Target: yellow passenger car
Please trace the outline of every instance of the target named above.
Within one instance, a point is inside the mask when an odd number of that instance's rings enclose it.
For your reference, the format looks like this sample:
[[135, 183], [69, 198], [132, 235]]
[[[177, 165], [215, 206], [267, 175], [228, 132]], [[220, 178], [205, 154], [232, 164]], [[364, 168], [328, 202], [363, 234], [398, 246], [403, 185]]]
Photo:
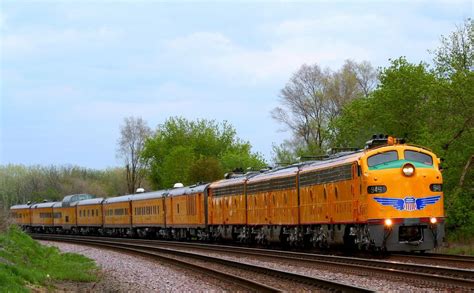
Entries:
[[23, 229], [28, 229], [31, 225], [31, 216], [30, 205], [24, 204], [22, 205], [15, 205], [10, 208], [10, 210], [11, 216], [15, 224], [19, 226]]
[[103, 224], [106, 234], [115, 235], [133, 235], [132, 224], [132, 212], [131, 205], [132, 195], [125, 195], [123, 196], [108, 198], [103, 201], [104, 225]]
[[131, 198], [132, 222], [132, 226], [136, 231], [140, 237], [166, 236], [167, 234], [164, 229], [166, 226], [165, 219], [165, 200], [166, 190], [151, 192], [136, 194]]
[[53, 224], [53, 205], [57, 202], [45, 202], [43, 203], [39, 203], [31, 205], [31, 226], [34, 231], [49, 231], [53, 230], [54, 225]]
[[207, 192], [208, 184], [201, 185], [170, 189], [165, 199], [166, 221], [166, 226], [171, 232], [171, 237], [178, 239], [195, 238], [193, 237], [201, 238], [206, 236], [201, 233], [207, 227]]
[[92, 198], [94, 199], [89, 199], [78, 201], [72, 204], [76, 210], [77, 218], [77, 226], [78, 232], [85, 234], [88, 233], [97, 233], [102, 230], [103, 222], [103, 209], [102, 202], [105, 200], [102, 198]]
[[74, 227], [76, 226], [76, 211], [75, 207], [68, 206], [64, 206], [64, 202], [57, 202], [52, 206], [53, 210], [53, 223], [56, 231], [66, 230], [70, 230]]

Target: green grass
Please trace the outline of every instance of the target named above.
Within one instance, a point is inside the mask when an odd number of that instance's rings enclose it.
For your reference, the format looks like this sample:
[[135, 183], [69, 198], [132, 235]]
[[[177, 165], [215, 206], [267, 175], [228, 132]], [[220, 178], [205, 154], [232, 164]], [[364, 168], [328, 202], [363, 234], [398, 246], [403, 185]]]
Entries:
[[465, 255], [470, 256], [474, 256], [474, 239], [466, 239], [460, 240], [456, 238], [450, 240], [448, 236], [448, 241], [444, 243], [441, 247], [436, 248], [434, 252], [439, 253], [448, 254]]
[[0, 234], [0, 292], [29, 292], [25, 286], [32, 285], [36, 285], [48, 287], [52, 287], [55, 281], [68, 280], [72, 281], [89, 282], [97, 280], [96, 274], [98, 269], [94, 261], [87, 258], [81, 255], [69, 253], [61, 253], [57, 248], [53, 247], [43, 246], [15, 226], [11, 226], [5, 233]]

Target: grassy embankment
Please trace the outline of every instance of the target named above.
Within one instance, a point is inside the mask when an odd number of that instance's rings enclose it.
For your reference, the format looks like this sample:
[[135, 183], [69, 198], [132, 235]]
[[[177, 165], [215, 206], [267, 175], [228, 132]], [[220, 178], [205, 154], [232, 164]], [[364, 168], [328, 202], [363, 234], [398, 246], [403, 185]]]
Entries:
[[437, 253], [450, 254], [463, 255], [474, 256], [474, 237], [466, 237], [460, 233], [456, 233], [450, 232], [452, 233], [448, 233], [446, 241], [441, 247], [437, 248], [433, 251]]
[[17, 227], [13, 225], [0, 234], [0, 292], [29, 292], [28, 288], [39, 286], [53, 289], [55, 282], [66, 280], [84, 282], [90, 282], [96, 280], [97, 267], [93, 261], [81, 255], [69, 253], [61, 253], [57, 248], [53, 247], [43, 246], [24, 233]]

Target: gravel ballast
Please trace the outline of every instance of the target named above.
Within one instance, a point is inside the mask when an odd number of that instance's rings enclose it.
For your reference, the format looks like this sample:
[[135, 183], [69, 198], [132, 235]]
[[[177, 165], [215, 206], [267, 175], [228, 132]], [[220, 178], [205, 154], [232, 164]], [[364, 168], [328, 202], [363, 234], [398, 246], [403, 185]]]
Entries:
[[102, 270], [103, 275], [98, 283], [92, 284], [67, 284], [66, 289], [63, 284], [59, 284], [60, 291], [68, 291], [67, 287], [73, 291], [114, 292], [171, 292], [220, 291], [236, 291], [242, 288], [234, 288], [220, 281], [198, 273], [175, 267], [169, 265], [143, 256], [132, 255], [111, 250], [59, 242], [45, 241], [40, 241], [43, 245], [56, 246], [63, 252], [69, 252], [81, 254], [95, 260], [97, 264]]
[[234, 255], [190, 248], [179, 248], [173, 247], [172, 249], [185, 251], [240, 262], [284, 271], [323, 279], [349, 285], [353, 285], [378, 292], [423, 292], [444, 291], [444, 289], [434, 287], [430, 284], [425, 284], [419, 281], [414, 281], [388, 276], [385, 278], [380, 274], [376, 275], [362, 271], [358, 273], [347, 273], [337, 268], [321, 265], [311, 265], [300, 263], [294, 263], [290, 261], [285, 261], [268, 257], [247, 256], [237, 253]]
[[[102, 281], [94, 285], [93, 291], [122, 292], [150, 292], [175, 291], [179, 292], [186, 291], [235, 291], [243, 289], [237, 287], [233, 288], [228, 284], [205, 275], [175, 267], [141, 256], [132, 255], [105, 249], [59, 242], [41, 241], [41, 243], [58, 247], [61, 251], [79, 253], [95, 260], [102, 269], [103, 275]], [[395, 280], [381, 276], [376, 276], [366, 272], [348, 273], [333, 268], [310, 265], [260, 257], [228, 254], [217, 252], [212, 252], [189, 248], [179, 248], [182, 250], [250, 264], [257, 265], [314, 277], [357, 286], [380, 292], [430, 292], [444, 289], [432, 287], [422, 282], [413, 282], [406, 280]], [[232, 269], [209, 263], [207, 266], [224, 272]], [[277, 287], [284, 291], [294, 291], [281, 282]], [[258, 277], [260, 281], [264, 283], [268, 282], [265, 277]], [[234, 272], [234, 274], [244, 277], [245, 273]], [[201, 261], [190, 261], [195, 264]], [[298, 288], [304, 291], [309, 288]], [[255, 279], [248, 275], [248, 279]], [[182, 257], [172, 257], [178, 259]]]

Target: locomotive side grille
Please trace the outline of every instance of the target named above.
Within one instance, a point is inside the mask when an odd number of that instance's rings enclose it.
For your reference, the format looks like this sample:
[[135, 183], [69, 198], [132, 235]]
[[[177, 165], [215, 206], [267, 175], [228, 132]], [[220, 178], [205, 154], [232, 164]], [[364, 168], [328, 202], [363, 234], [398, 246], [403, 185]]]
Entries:
[[332, 168], [318, 171], [314, 171], [306, 173], [300, 175], [300, 186], [307, 186], [328, 183], [347, 180], [353, 179], [352, 168], [352, 164], [348, 164]]
[[244, 185], [242, 184], [238, 184], [240, 185], [234, 185], [217, 188], [214, 189], [213, 195], [216, 196], [238, 195], [240, 195], [244, 193]]
[[248, 184], [247, 188], [248, 194], [255, 193], [272, 191], [281, 190], [293, 189], [296, 188], [296, 179], [295, 175], [290, 177], [272, 179], [267, 181], [252, 183]]

